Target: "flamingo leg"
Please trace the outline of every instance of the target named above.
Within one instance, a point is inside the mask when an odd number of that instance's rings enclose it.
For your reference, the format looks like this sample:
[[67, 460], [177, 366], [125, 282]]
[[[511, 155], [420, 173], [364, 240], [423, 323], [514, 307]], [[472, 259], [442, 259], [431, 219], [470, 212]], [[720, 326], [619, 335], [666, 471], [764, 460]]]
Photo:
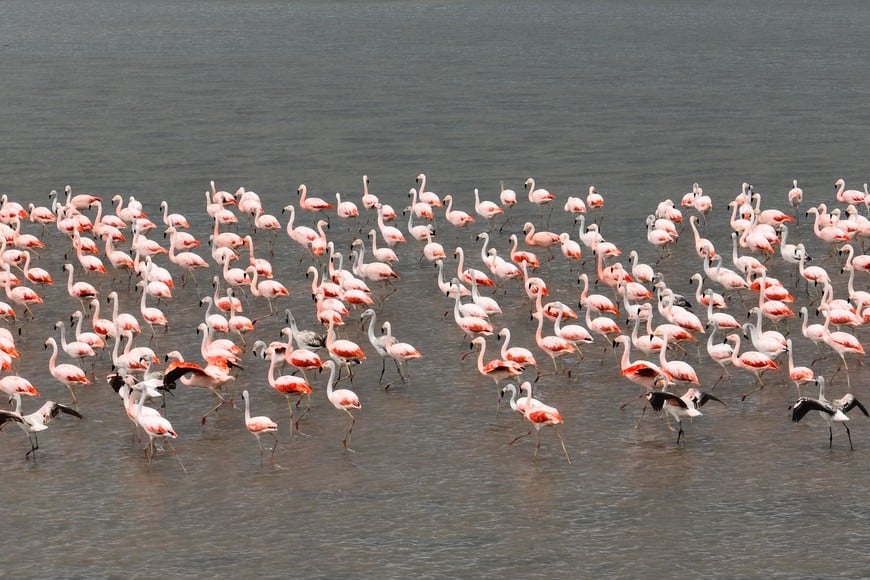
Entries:
[[187, 471], [184, 465], [177, 453], [174, 447], [171, 442], [167, 439], [166, 442], [175, 458], [176, 458], [185, 474], [187, 474]]
[[290, 420], [290, 434], [292, 437], [294, 430], [294, 424], [296, 427], [298, 430], [298, 422], [294, 422], [293, 417], [294, 417], [293, 406], [291, 402], [289, 397], [285, 397], [288, 405]]
[[219, 402], [202, 417], [201, 421], [203, 426], [205, 425], [207, 418], [213, 414], [222, 406], [228, 402], [216, 391], [212, 391], [219, 400]]
[[561, 445], [567, 461], [570, 465], [572, 462], [566, 448], [563, 437], [560, 432], [554, 428], [554, 431], [560, 439]]
[[274, 465], [274, 455], [278, 445], [278, 438], [276, 434], [272, 433], [274, 439], [274, 443], [270, 459], [271, 464]]
[[745, 400], [747, 396], [756, 392], [763, 390], [764, 386], [760, 378], [761, 377], [757, 377], [757, 387], [741, 395], [741, 401]]
[[[643, 407], [639, 418], [635, 425], [635, 428], [638, 428], [640, 423], [644, 416], [646, 408], [647, 408], [648, 404], [646, 401]], [[642, 394], [637, 398], [640, 398], [644, 395]]]
[[644, 397], [646, 393], [644, 393], [639, 394], [639, 395], [620, 404], [619, 407], [620, 410], [624, 409], [624, 407], [633, 402]]
[[684, 432], [681, 421], [680, 423], [679, 421], [679, 428], [677, 440], [677, 444], [679, 444], [680, 440], [683, 435]]
[[850, 445], [850, 450], [854, 450], [854, 448], [852, 444], [851, 435], [849, 427], [844, 423], [843, 424], [843, 425], [847, 433], [847, 435]]
[[355, 451], [349, 448], [349, 443], [350, 437], [353, 427], [355, 423], [355, 419], [348, 409], [344, 409], [346, 413], [347, 413], [351, 420], [347, 430], [343, 441], [343, 445], [346, 451], [355, 452]]
[[32, 453], [35, 461], [36, 458], [36, 451], [39, 447], [37, 437], [35, 433], [29, 434], [29, 438], [31, 446], [31, 450], [26, 453], [25, 457], [28, 458]]
[[508, 443], [508, 445], [512, 445], [518, 441], [518, 440], [528, 436], [531, 435], [532, 431], [530, 429], [526, 434], [520, 435], [516, 437]]

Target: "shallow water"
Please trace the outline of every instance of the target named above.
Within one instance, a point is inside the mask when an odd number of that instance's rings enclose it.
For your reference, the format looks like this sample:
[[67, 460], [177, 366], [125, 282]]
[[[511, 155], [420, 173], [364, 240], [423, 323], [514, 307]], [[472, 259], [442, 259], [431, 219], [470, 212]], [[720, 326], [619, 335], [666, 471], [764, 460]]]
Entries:
[[[727, 3], [688, 8], [677, 2], [517, 3], [310, 2], [293, 4], [191, 2], [176, 5], [11, 2], [0, 21], [4, 140], [0, 144], [0, 190], [23, 202], [45, 203], [50, 189], [137, 196], [154, 219], [161, 199], [188, 218], [203, 241], [211, 231], [201, 201], [211, 179], [221, 188], [257, 190], [270, 214], [296, 201], [300, 182], [325, 198], [339, 191], [359, 204], [363, 173], [382, 200], [401, 210], [417, 173], [427, 172], [431, 190], [455, 195], [457, 207], [472, 212], [473, 188], [494, 201], [500, 179], [519, 192], [529, 175], [563, 199], [596, 184], [607, 200], [604, 211], [589, 214], [608, 240], [652, 263], [658, 254], [643, 238], [643, 219], [665, 198], [676, 200], [698, 180], [715, 202], [704, 232], [726, 256], [730, 241], [725, 206], [745, 180], [752, 182], [768, 207], [786, 208], [791, 179], [798, 179], [809, 203], [835, 203], [830, 184], [841, 176], [854, 188], [866, 175], [865, 80], [860, 74], [870, 49], [860, 38], [868, 9], [862, 4]], [[400, 247], [398, 291], [376, 309], [400, 340], [415, 344], [425, 356], [409, 365], [411, 385], [402, 385], [388, 364], [389, 390], [377, 386], [381, 366], [352, 313], [340, 335], [361, 342], [370, 359], [355, 369], [354, 388], [362, 399], [348, 454], [340, 444], [348, 418], [327, 404], [324, 375], [316, 376], [312, 410], [301, 426], [306, 436], [288, 437], [287, 405], [266, 383], [267, 364], [247, 353], [234, 388], [251, 390], [254, 414], [267, 414], [282, 425], [275, 467], [261, 460], [239, 412], [223, 408], [202, 427], [200, 417], [212, 403], [206, 391], [178, 389], [166, 412], [178, 432], [177, 457], [161, 452], [148, 467], [113, 392], [102, 383], [77, 391], [84, 422], [62, 417], [41, 437], [38, 461], [25, 461], [26, 442], [16, 429], [6, 429], [0, 449], [8, 498], [5, 516], [16, 543], [0, 559], [6, 571], [82, 576], [408, 576], [859, 576], [865, 571], [867, 418], [852, 413], [853, 452], [839, 427], [829, 452], [821, 419], [788, 420], [795, 389], [774, 376], [765, 390], [741, 402], [753, 379], [740, 371], [714, 391], [729, 407], [706, 406], [702, 418], [687, 424], [683, 443], [650, 412], [635, 430], [640, 404], [617, 406], [640, 391], [617, 373], [616, 360], [599, 338], [570, 376], [543, 376], [535, 394], [561, 410], [570, 466], [549, 428], [535, 459], [534, 436], [506, 445], [528, 427], [504, 405], [496, 416], [494, 383], [479, 375], [448, 312], [453, 304], [435, 288], [436, 269], [418, 262], [418, 243]], [[77, 306], [63, 291], [66, 241], [54, 230], [38, 261], [58, 282], [19, 339], [19, 370], [49, 398], [68, 401], [68, 394], [48, 373], [43, 341]], [[159, 305], [173, 322], [151, 345], [160, 354], [175, 348], [198, 360], [198, 298], [211, 292], [212, 269]], [[307, 255], [281, 233], [273, 240], [275, 275], [291, 289], [290, 305], [302, 327], [314, 326]], [[546, 373], [553, 366], [535, 347], [527, 300], [517, 284], [508, 284], [498, 297], [515, 343], [533, 349]], [[557, 254], [538, 271], [556, 298], [576, 307], [578, 271], [596, 277], [594, 261], [571, 266]], [[701, 268], [687, 231], [659, 267], [675, 290], [691, 295], [690, 275]], [[476, 235], [486, 224], [458, 233], [438, 214], [437, 237], [449, 251], [461, 243], [470, 266], [482, 268]], [[493, 230], [494, 246], [505, 257], [510, 233], [548, 218], [522, 198], [503, 231]], [[329, 236], [346, 255], [352, 238], [375, 224], [369, 215], [359, 224], [332, 219]], [[796, 364], [808, 365], [820, 354], [792, 320], [779, 326], [794, 338]], [[686, 354], [708, 389], [721, 372], [690, 345]], [[89, 277], [104, 293], [117, 288], [123, 306], [135, 311], [139, 301], [120, 276], [114, 283]], [[284, 320], [264, 317], [250, 339], [277, 340]], [[821, 259], [827, 252], [803, 222], [791, 233]], [[867, 370], [850, 362], [852, 391], [866, 401]], [[573, 225], [558, 204], [549, 219], [550, 230], [570, 231]], [[771, 273], [796, 289], [793, 269], [771, 260]], [[741, 320], [754, 295], [733, 299], [728, 311]], [[266, 303], [247, 299], [249, 316], [266, 316]], [[831, 357], [813, 366], [830, 378], [838, 363]], [[847, 391], [842, 372], [829, 387], [829, 396]], [[107, 352], [95, 364], [100, 378], [112, 364]], [[268, 256], [269, 235], [257, 234], [258, 253]], [[797, 307], [813, 300], [802, 287], [794, 290]], [[836, 273], [836, 296], [845, 295], [845, 279]], [[305, 213], [297, 221], [313, 227], [317, 218]], [[499, 343], [487, 341], [487, 359]]]

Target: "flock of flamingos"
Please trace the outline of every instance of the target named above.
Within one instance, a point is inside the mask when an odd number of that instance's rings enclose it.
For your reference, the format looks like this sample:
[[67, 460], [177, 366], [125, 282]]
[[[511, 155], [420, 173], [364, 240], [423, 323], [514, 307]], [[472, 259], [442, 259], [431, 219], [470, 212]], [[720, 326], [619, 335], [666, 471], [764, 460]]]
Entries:
[[[806, 207], [800, 187], [762, 196], [745, 182], [737, 194], [712, 198], [696, 182], [690, 192], [659, 203], [646, 220], [646, 248], [621, 248], [607, 239], [606, 198], [591, 185], [586, 196], [553, 195], [529, 177], [520, 191], [504, 188], [482, 196], [439, 195], [429, 190], [423, 173], [407, 195], [374, 195], [364, 175], [362, 196], [314, 197], [300, 184], [295, 204], [266, 209], [256, 193], [240, 188], [233, 193], [210, 188], [192, 220], [161, 202], [162, 215], [149, 217], [135, 198], [116, 195], [110, 202], [88, 194], [51, 191], [51, 206], [24, 205], [0, 196], [0, 280], [7, 301], [0, 302], [1, 389], [11, 406], [0, 411], [0, 428], [15, 424], [28, 436], [27, 458], [36, 458], [38, 435], [60, 414], [83, 418], [75, 393], [95, 382], [109, 382], [138, 436], [148, 436], [144, 452], [150, 464], [160, 446], [177, 437], [163, 402], [167, 393], [190, 388], [209, 389], [215, 403], [201, 421], [232, 403], [237, 384], [267, 384], [287, 401], [291, 436], [323, 397], [348, 419], [342, 444], [347, 451], [360, 404], [353, 368], [381, 360], [381, 386], [411, 389], [412, 361], [426, 355], [400, 337], [401, 321], [385, 321], [383, 307], [402, 286], [402, 272], [432, 264], [432, 300], [443, 300], [455, 323], [437, 327], [477, 351], [457, 351], [457, 357], [473, 354], [478, 372], [495, 383], [495, 394], [528, 422], [540, 448], [542, 427], [553, 427], [567, 462], [572, 460], [557, 426], [564, 421], [559, 410], [534, 397], [533, 389], [541, 376], [582, 377], [586, 345], [618, 352], [614, 382], [636, 383], [644, 406], [662, 412], [681, 443], [684, 419], [698, 417], [705, 402], [725, 403], [701, 382], [691, 363], [721, 367], [720, 380], [739, 372], [754, 375], [755, 386], [743, 399], [770, 384], [793, 383], [797, 396], [789, 411], [796, 422], [814, 410], [828, 426], [831, 447], [835, 422], [844, 428], [852, 447], [849, 411], [869, 412], [852, 393], [828, 400], [820, 363], [829, 358], [838, 368], [826, 381], [851, 392], [850, 365], [860, 364], [865, 351], [856, 333], [870, 317], [870, 294], [866, 290], [870, 256], [863, 253], [864, 238], [870, 235], [870, 195], [838, 180], [828, 202]], [[46, 300], [69, 305], [71, 328], [62, 319], [46, 339], [48, 373], [69, 390], [69, 402], [48, 401], [28, 414], [21, 397], [40, 397], [39, 389], [16, 372], [19, 341]], [[213, 284], [215, 293], [201, 297], [200, 352], [154, 352], [168, 319], [160, 306], [186, 295], [178, 287]], [[277, 420], [251, 414], [251, 405], [273, 396], [268, 389], [243, 389], [244, 422], [264, 457], [263, 434], [272, 442], [271, 461], [279, 442]], [[696, 261], [692, 295], [685, 297], [658, 272], [658, 264], [688, 257]], [[500, 303], [526, 304], [532, 319], [527, 328], [499, 326]], [[251, 312], [286, 322], [281, 341], [267, 341]], [[67, 252], [62, 271], [49, 272], [38, 264], [48, 244]], [[245, 377], [244, 357], [252, 354], [269, 360], [267, 377]], [[726, 214], [730, 216], [729, 238], [708, 239], [708, 222]], [[314, 310], [294, 313], [288, 308], [290, 293], [312, 293]], [[268, 255], [291, 263], [292, 280], [276, 280]], [[576, 284], [570, 304], [553, 299], [554, 289]], [[534, 221], [512, 220], [518, 203]], [[208, 231], [191, 235], [191, 224], [208, 224]], [[783, 282], [772, 276], [774, 266], [790, 274]], [[657, 259], [652, 265], [640, 262], [638, 250]], [[296, 320], [313, 322], [301, 330]]]

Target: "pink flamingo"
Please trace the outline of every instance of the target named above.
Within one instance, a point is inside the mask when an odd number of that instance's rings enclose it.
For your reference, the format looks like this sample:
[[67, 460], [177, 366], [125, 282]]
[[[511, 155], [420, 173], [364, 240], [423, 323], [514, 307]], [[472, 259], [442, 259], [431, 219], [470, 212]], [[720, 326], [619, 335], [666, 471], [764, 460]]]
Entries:
[[56, 364], [58, 350], [56, 340], [52, 337], [48, 337], [45, 342], [45, 347], [48, 348], [49, 346], [53, 349], [52, 354], [49, 360], [49, 373], [57, 380], [66, 386], [70, 393], [74, 403], [77, 401], [73, 387], [80, 385], [88, 385], [92, 383], [87, 377], [86, 373], [80, 368], [74, 365], [66, 363], [60, 364]]
[[[536, 431], [537, 438], [534, 456], [536, 457], [540, 446], [540, 431], [543, 426], [552, 426], [560, 440], [565, 457], [569, 464], [572, 462], [565, 446], [563, 437], [555, 428], [555, 426], [564, 422], [559, 412], [556, 408], [540, 403], [534, 405], [528, 404], [532, 400], [532, 386], [530, 382], [526, 381], [520, 385], [521, 390], [527, 391], [527, 406], [524, 416], [532, 425]], [[509, 443], [512, 444], [531, 433], [531, 432], [516, 438]]]
[[334, 385], [336, 372], [336, 365], [334, 361], [329, 360], [324, 362], [324, 366], [329, 369], [330, 375], [327, 384], [327, 395], [328, 399], [336, 409], [346, 412], [350, 419], [350, 423], [343, 440], [343, 447], [350, 452], [354, 452], [349, 447], [349, 441], [352, 430], [355, 423], [355, 418], [349, 409], [361, 409], [361, 404], [359, 398], [353, 391], [346, 389], [334, 389]]
[[247, 430], [256, 437], [258, 444], [260, 455], [262, 461], [263, 451], [262, 444], [260, 438], [264, 433], [271, 433], [274, 439], [274, 443], [270, 457], [270, 461], [274, 464], [274, 454], [278, 444], [278, 438], [276, 434], [279, 425], [266, 416], [251, 416], [249, 394], [247, 388], [242, 394], [245, 404], [245, 425]]
[[314, 197], [308, 197], [307, 192], [307, 187], [305, 184], [301, 184], [297, 189], [297, 193], [299, 194], [299, 207], [305, 210], [314, 212], [319, 211], [321, 212], [333, 209], [333, 205], [320, 198]]

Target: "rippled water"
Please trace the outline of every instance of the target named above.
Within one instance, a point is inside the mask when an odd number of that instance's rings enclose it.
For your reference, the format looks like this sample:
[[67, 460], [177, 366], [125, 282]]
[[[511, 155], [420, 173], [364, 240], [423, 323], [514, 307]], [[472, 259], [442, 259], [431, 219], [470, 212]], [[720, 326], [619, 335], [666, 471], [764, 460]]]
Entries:
[[[513, 3], [309, 2], [189, 2], [179, 4], [9, 2], [2, 18], [0, 190], [23, 202], [43, 204], [50, 189], [137, 196], [153, 218], [162, 199], [192, 220], [192, 230], [205, 240], [210, 230], [201, 202], [210, 179], [231, 192], [239, 185], [258, 192], [271, 213], [296, 200], [300, 182], [326, 198], [338, 190], [358, 202], [364, 173], [381, 199], [401, 210], [417, 173], [427, 172], [433, 191], [453, 193], [460, 208], [471, 212], [475, 186], [485, 199], [496, 199], [500, 179], [519, 191], [528, 175], [563, 199], [595, 183], [607, 201], [597, 219], [606, 238], [654, 263], [658, 255], [643, 238], [643, 220], [664, 197], [676, 200], [698, 180], [715, 201], [706, 232], [722, 252], [730, 243], [725, 206], [743, 181], [752, 181], [767, 206], [784, 208], [792, 179], [798, 179], [810, 203], [832, 202], [831, 182], [843, 176], [852, 187], [866, 179], [866, 42], [862, 41], [868, 8], [862, 3], [714, 3], [695, 7], [676, 2]], [[130, 439], [130, 425], [111, 390], [102, 383], [78, 391], [84, 422], [62, 417], [42, 437], [38, 461], [25, 461], [26, 440], [13, 428], [0, 437], [9, 543], [0, 560], [8, 573], [71, 576], [485, 576], [859, 576], [866, 572], [868, 433], [866, 418], [853, 414], [854, 453], [839, 428], [830, 452], [820, 418], [791, 424], [787, 410], [795, 391], [773, 376], [767, 389], [741, 403], [753, 380], [741, 372], [715, 390], [729, 407], [705, 407], [703, 417], [687, 425], [684, 443], [649, 413], [635, 430], [640, 405], [617, 408], [639, 390], [617, 375], [615, 358], [599, 339], [570, 378], [542, 376], [536, 392], [566, 417], [561, 431], [573, 463], [566, 464], [553, 432], [545, 430], [537, 459], [532, 436], [507, 446], [527, 426], [505, 408], [495, 416], [495, 386], [478, 374], [447, 311], [452, 303], [437, 292], [433, 267], [418, 262], [417, 243], [400, 247], [398, 292], [376, 309], [400, 337], [425, 353], [410, 365], [411, 386], [378, 387], [379, 364], [352, 314], [342, 334], [363, 344], [371, 359], [356, 369], [354, 388], [362, 398], [349, 455], [340, 446], [347, 418], [327, 404], [321, 375], [302, 437], [289, 438], [286, 405], [266, 383], [266, 363], [247, 354], [235, 387], [252, 392], [254, 412], [276, 418], [283, 427], [274, 467], [260, 462], [254, 439], [243, 430], [241, 413], [224, 408], [203, 427], [199, 418], [212, 402], [207, 392], [180, 389], [168, 402], [168, 416], [178, 432], [177, 458], [161, 453], [149, 467]], [[19, 339], [20, 369], [47, 397], [67, 401], [66, 391], [49, 376], [43, 341], [77, 306], [63, 292], [66, 240], [50, 231], [51, 249], [38, 259], [58, 282]], [[211, 271], [161, 305], [173, 324], [151, 344], [161, 354], [175, 347], [197, 360], [198, 296], [211, 293]], [[274, 240], [276, 277], [292, 289], [289, 304], [304, 327], [313, 326], [306, 255], [281, 234]], [[540, 269], [555, 298], [576, 306], [580, 269], [595, 277], [594, 262], [571, 267], [558, 255]], [[516, 284], [497, 296], [516, 343], [535, 349], [527, 302]], [[673, 288], [690, 295], [689, 276], [700, 268], [686, 230], [673, 255], [658, 265]], [[472, 265], [481, 267], [475, 234], [486, 225], [458, 233], [438, 215], [438, 237], [448, 250], [463, 244]], [[503, 231], [492, 232], [499, 255], [507, 255], [509, 233], [546, 218], [523, 200]], [[373, 224], [333, 221], [328, 235], [346, 255], [352, 238]], [[818, 354], [789, 320], [797, 364], [808, 365]], [[720, 374], [690, 346], [686, 355], [708, 387]], [[125, 281], [92, 280], [105, 292], [118, 288], [125, 308], [139, 305]], [[252, 338], [277, 340], [281, 318], [263, 318]], [[820, 257], [827, 252], [803, 224], [792, 234]], [[852, 391], [866, 400], [867, 370], [852, 371]], [[775, 257], [771, 274], [794, 286], [794, 273]], [[572, 229], [559, 204], [549, 221], [554, 232]], [[266, 303], [247, 300], [249, 314], [268, 315]], [[750, 305], [737, 298], [729, 310], [740, 319]], [[830, 377], [837, 361], [829, 358], [814, 367]], [[258, 252], [268, 255], [269, 236], [258, 234]], [[95, 364], [99, 377], [111, 366], [106, 354]], [[846, 392], [841, 373], [828, 394]], [[837, 296], [845, 294], [845, 280], [837, 274]], [[796, 305], [811, 302], [800, 288]]]

